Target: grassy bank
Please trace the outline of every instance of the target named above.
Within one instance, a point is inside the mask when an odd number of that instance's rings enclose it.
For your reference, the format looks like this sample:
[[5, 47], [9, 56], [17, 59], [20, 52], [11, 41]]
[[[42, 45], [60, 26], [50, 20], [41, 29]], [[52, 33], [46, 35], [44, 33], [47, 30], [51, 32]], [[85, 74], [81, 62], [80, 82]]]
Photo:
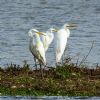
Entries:
[[32, 70], [30, 69], [28, 64], [24, 64], [23, 68], [14, 64], [9, 65], [6, 69], [4, 69], [0, 68], [0, 95], [28, 95], [35, 96], [52, 95], [77, 96], [100, 96], [100, 68], [98, 67], [95, 69], [89, 69], [86, 67], [80, 67], [76, 66], [73, 64], [67, 64], [67, 63], [62, 66], [57, 66], [57, 68], [51, 68], [48, 70], [44, 70], [43, 73], [43, 77], [41, 77], [41, 71], [39, 70]]

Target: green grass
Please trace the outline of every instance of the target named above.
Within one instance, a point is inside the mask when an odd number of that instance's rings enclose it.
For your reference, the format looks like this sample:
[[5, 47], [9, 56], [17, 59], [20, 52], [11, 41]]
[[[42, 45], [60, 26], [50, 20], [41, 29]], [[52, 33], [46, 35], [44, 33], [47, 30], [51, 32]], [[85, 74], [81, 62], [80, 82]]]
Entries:
[[24, 64], [23, 68], [16, 65], [11, 64], [5, 69], [0, 68], [0, 95], [18, 95], [27, 96], [25, 95], [34, 96], [45, 96], [43, 95], [51, 96], [55, 96], [53, 95], [60, 96], [58, 95], [67, 96], [100, 96], [100, 70], [99, 66], [97, 69], [90, 69], [81, 67], [79, 68], [78, 66], [66, 64], [62, 66], [57, 66], [57, 68], [52, 68], [48, 70], [44, 70], [43, 73], [43, 77], [41, 77], [41, 71], [39, 70], [30, 70], [28, 64]]

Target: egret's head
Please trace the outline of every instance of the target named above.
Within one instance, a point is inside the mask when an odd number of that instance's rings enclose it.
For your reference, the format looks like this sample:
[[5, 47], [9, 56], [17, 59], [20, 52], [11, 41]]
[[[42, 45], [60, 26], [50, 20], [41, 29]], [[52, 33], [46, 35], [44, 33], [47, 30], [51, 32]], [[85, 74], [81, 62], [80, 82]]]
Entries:
[[56, 32], [58, 32], [60, 30], [56, 28], [50, 28], [49, 30], [51, 33]]
[[56, 32], [58, 31], [54, 28], [50, 28], [49, 30], [51, 33]]
[[71, 23], [67, 24], [64, 24], [63, 28], [64, 26], [64, 29], [71, 29], [77, 26], [75, 25], [77, 24]]
[[33, 37], [34, 33], [33, 34], [32, 30], [29, 30], [28, 35], [31, 37]]
[[33, 29], [30, 30], [34, 33], [40, 32], [38, 30], [33, 28]]
[[31, 29], [28, 33], [30, 37], [32, 37], [37, 34], [40, 35], [47, 35], [45, 33], [41, 32], [40, 32], [36, 29]]
[[30, 29], [28, 33], [30, 37], [33, 37], [36, 33], [40, 32], [38, 30], [33, 28], [34, 29]]

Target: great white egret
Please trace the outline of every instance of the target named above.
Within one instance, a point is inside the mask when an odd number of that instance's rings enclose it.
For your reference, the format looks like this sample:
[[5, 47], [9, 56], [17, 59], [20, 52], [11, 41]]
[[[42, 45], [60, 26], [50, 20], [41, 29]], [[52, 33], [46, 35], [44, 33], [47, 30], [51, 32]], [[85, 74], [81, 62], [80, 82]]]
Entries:
[[[45, 33], [39, 32], [39, 31], [35, 29], [31, 29], [28, 33], [30, 37], [29, 48], [31, 52], [34, 57], [34, 58], [36, 62], [36, 58], [40, 64], [41, 65], [41, 64], [46, 65], [45, 51], [44, 48], [43, 44], [40, 38], [40, 35], [45, 35]], [[41, 67], [42, 66], [40, 66], [40, 67]]]
[[61, 29], [58, 30], [56, 36], [56, 46], [55, 44], [56, 48], [55, 46], [56, 52], [56, 63], [59, 63], [61, 59], [65, 49], [67, 42], [67, 40], [70, 35], [70, 30], [68, 30], [72, 27], [75, 27], [77, 25], [73, 24], [64, 24]]
[[42, 42], [44, 46], [45, 52], [49, 49], [48, 48], [52, 42], [54, 38], [54, 36], [53, 32], [57, 31], [53, 28], [51, 28], [46, 32], [46, 36], [42, 36]]

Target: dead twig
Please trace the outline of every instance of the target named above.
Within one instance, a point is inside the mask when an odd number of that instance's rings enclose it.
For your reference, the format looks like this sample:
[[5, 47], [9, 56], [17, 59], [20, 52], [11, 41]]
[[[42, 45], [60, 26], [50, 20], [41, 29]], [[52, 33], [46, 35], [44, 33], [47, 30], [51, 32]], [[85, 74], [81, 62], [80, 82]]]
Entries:
[[79, 65], [80, 67], [82, 65], [89, 55], [91, 51], [92, 50], [94, 45], [94, 41], [93, 41], [90, 49], [86, 56], [84, 56]]

